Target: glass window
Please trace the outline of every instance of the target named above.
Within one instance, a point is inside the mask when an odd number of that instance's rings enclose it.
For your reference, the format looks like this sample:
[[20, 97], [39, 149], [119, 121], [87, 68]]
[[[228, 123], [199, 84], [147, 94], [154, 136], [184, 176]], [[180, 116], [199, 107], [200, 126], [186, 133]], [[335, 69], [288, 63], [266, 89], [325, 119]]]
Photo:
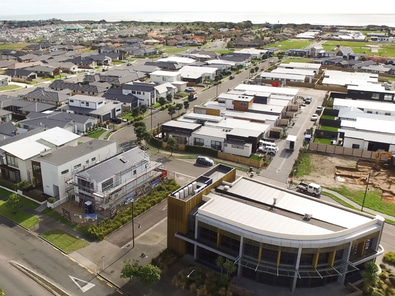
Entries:
[[204, 139], [200, 138], [194, 138], [194, 145], [199, 146], [204, 146]]
[[221, 150], [222, 148], [221, 142], [219, 141], [211, 140], [211, 148], [218, 150]]
[[70, 171], [67, 169], [61, 172], [62, 176], [63, 175], [68, 173]]

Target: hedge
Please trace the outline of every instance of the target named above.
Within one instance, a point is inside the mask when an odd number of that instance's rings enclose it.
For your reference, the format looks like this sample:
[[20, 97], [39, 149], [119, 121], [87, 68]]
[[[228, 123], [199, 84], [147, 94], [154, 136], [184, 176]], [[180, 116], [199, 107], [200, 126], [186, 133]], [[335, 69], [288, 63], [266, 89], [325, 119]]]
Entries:
[[[132, 220], [132, 206], [129, 206], [121, 210], [119, 210], [115, 217], [111, 219], [104, 220], [98, 224], [93, 224], [89, 226], [84, 229], [84, 233], [90, 238], [97, 240], [103, 240], [107, 235], [116, 230], [125, 224]], [[166, 198], [172, 192], [176, 190], [180, 187], [175, 180], [170, 180], [155, 187], [151, 192], [137, 200], [134, 204], [133, 213], [135, 217], [146, 211], [153, 206], [159, 203]]]

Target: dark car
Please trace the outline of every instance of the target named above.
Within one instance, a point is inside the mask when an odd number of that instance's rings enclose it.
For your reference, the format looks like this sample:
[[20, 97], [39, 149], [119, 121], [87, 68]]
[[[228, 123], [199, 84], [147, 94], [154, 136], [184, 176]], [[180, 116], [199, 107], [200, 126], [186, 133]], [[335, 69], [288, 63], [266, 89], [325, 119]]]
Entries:
[[196, 160], [196, 165], [207, 166], [212, 166], [214, 165], [214, 161], [211, 159], [207, 157], [203, 156], [198, 156]]
[[112, 123], [119, 124], [123, 121], [122, 120], [121, 118], [111, 118], [110, 120]]

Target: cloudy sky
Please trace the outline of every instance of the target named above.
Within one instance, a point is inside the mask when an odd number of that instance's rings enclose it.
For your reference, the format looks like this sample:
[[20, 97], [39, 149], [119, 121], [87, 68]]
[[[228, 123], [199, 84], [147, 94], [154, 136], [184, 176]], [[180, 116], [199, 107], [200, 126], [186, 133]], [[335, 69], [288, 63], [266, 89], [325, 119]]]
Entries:
[[303, 0], [283, 0], [277, 3], [272, 1], [270, 6], [267, 2], [260, 0], [251, 0], [247, 2], [239, 1], [228, 1], [233, 5], [224, 5], [225, 1], [200, 0], [198, 1], [172, 0], [166, 1], [160, 0], [142, 1], [120, 0], [68, 0], [64, 1], [48, 0], [0, 0], [0, 16], [15, 15], [51, 14], [62, 13], [86, 13], [109, 12], [168, 11], [190, 11], [194, 12], [203, 11], [216, 11], [263, 12], [269, 12], [310, 13], [355, 13], [362, 14], [364, 13], [377, 14], [383, 13], [388, 14], [395, 14], [395, 6], [391, 0], [380, 0], [377, 5], [366, 5], [374, 2], [334, 0], [325, 2], [318, 2]]

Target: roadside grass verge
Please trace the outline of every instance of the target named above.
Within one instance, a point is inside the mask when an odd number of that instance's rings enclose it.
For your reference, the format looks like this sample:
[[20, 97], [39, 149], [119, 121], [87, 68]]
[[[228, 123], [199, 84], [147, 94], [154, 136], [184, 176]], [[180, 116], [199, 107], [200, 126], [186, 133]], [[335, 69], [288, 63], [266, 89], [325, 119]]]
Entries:
[[[388, 215], [395, 217], [395, 204], [383, 202], [381, 198], [381, 194], [380, 190], [373, 188], [369, 187], [369, 189], [367, 192], [364, 205], [364, 208], [369, 209]], [[331, 190], [337, 192], [342, 195], [346, 197], [356, 203], [362, 206], [363, 201], [365, 192], [364, 190], [351, 190], [344, 186], [340, 188], [328, 188]]]
[[39, 223], [39, 218], [23, 211], [24, 210], [18, 209], [17, 210], [7, 207], [6, 202], [0, 200], [0, 215], [1, 215], [28, 229], [32, 228]]
[[301, 149], [299, 153], [299, 155], [296, 161], [295, 162], [296, 173], [295, 177], [299, 178], [303, 176], [308, 175], [310, 174], [313, 168], [310, 161], [310, 155], [307, 150]]
[[43, 238], [50, 242], [57, 247], [67, 253], [70, 253], [77, 250], [85, 247], [89, 245], [86, 241], [82, 240], [71, 235], [67, 233], [62, 230], [57, 229], [53, 229], [41, 235]]

